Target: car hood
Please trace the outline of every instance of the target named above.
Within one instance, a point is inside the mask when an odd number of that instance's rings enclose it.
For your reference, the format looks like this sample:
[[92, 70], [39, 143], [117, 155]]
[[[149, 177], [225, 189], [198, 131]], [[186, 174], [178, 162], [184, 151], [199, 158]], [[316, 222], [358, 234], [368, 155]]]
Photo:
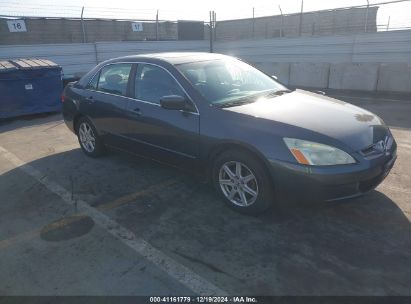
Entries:
[[333, 98], [301, 90], [298, 90], [284, 95], [265, 98], [259, 98], [255, 102], [238, 106], [223, 108], [226, 110], [274, 121], [303, 128], [335, 139], [347, 145], [356, 151], [363, 149], [376, 142], [374, 131], [375, 126], [382, 126], [384, 123], [379, 117], [372, 113], [356, 106]]

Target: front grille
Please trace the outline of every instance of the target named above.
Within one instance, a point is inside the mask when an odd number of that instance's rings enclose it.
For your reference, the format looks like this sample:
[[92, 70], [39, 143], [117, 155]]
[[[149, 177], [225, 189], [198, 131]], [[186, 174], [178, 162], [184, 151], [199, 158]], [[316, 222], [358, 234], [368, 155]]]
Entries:
[[374, 140], [374, 143], [366, 148], [361, 150], [362, 155], [366, 157], [383, 154], [387, 151], [388, 151], [393, 147], [394, 141], [394, 140], [391, 134], [389, 134], [382, 139], [376, 142]]
[[368, 156], [373, 154], [375, 152], [374, 148], [374, 144], [362, 150], [361, 149], [361, 153], [365, 156]]

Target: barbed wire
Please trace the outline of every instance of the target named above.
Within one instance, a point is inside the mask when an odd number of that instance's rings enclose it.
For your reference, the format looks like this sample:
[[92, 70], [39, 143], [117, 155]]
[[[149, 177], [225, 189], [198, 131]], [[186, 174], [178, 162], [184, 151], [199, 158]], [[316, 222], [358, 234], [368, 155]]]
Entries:
[[[37, 17], [79, 17], [83, 6], [75, 5], [35, 4], [29, 4], [17, 1], [0, 1], [2, 9], [0, 15], [11, 17], [22, 17], [26, 16]], [[85, 6], [84, 17], [91, 18], [99, 18], [126, 19], [130, 19], [141, 16], [155, 18], [158, 9], [153, 8], [131, 8], [92, 6]], [[175, 20], [180, 19], [192, 18], [193, 15], [200, 16], [204, 16], [202, 21], [207, 21], [208, 12], [194, 6], [182, 12], [180, 9], [160, 9], [160, 14], [164, 15], [163, 19]], [[239, 7], [232, 12], [222, 11], [217, 11], [218, 20], [245, 18], [252, 18], [252, 9], [247, 9]], [[273, 6], [260, 6], [256, 5], [254, 9], [254, 17], [261, 17], [275, 15], [280, 15], [279, 7]], [[391, 0], [393, 1], [374, 2], [370, 3], [369, 7], [395, 4], [410, 3], [410, 0]], [[358, 5], [342, 7], [331, 7], [321, 11], [328, 11], [332, 10], [367, 7], [365, 3], [364, 5]], [[286, 15], [300, 13], [300, 11], [295, 10], [287, 11], [287, 6], [284, 6], [283, 9]], [[309, 10], [305, 9], [304, 13], [315, 12], [320, 12], [317, 10]], [[30, 11], [29, 15], [26, 11]]]

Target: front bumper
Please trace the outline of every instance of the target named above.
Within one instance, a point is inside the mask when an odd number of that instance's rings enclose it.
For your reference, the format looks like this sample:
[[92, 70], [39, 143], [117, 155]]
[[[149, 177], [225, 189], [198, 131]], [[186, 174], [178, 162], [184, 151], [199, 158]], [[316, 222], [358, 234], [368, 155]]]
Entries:
[[326, 166], [309, 166], [275, 160], [270, 160], [271, 168], [271, 172], [276, 190], [281, 191], [285, 191], [295, 196], [310, 200], [333, 201], [351, 198], [359, 196], [377, 187], [388, 175], [396, 160], [396, 146], [391, 150], [382, 155], [371, 160], [363, 159], [358, 163], [350, 165]]

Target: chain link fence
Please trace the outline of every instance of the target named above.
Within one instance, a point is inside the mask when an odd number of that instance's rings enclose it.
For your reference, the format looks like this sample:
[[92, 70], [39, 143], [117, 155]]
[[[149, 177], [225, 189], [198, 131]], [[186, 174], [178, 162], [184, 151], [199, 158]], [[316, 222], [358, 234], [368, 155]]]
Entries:
[[[200, 40], [223, 41], [232, 40], [322, 36], [355, 34], [365, 32], [374, 32], [411, 29], [411, 0], [393, 1], [322, 10], [310, 11], [310, 0], [301, 0], [300, 11], [289, 9], [286, 5], [268, 8], [256, 6], [250, 9], [248, 18], [234, 19], [237, 15], [243, 17], [247, 14], [243, 9], [228, 11], [202, 12], [197, 8], [189, 8], [185, 11], [179, 10], [165, 10], [94, 7], [84, 7], [64, 5], [27, 4], [20, 2], [9, 1], [1, 3], [2, 8], [0, 15], [0, 45], [60, 43], [84, 43], [104, 41]], [[190, 23], [186, 20], [195, 16], [199, 16], [199, 21]], [[162, 16], [171, 18], [159, 18]], [[212, 17], [209, 21], [208, 16]]]

